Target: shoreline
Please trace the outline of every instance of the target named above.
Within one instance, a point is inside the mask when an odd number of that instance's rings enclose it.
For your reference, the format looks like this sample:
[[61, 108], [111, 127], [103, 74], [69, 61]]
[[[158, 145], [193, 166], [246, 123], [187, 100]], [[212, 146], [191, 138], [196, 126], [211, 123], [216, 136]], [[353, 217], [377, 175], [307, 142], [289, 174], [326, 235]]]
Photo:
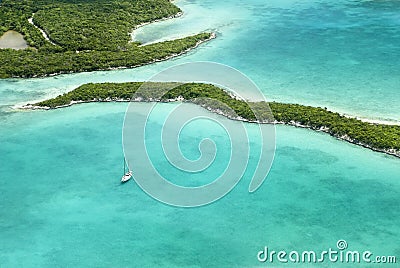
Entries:
[[[37, 14], [47, 8], [59, 8], [59, 5], [45, 4], [36, 9], [32, 7], [22, 18], [20, 24], [27, 26], [19, 32], [26, 32], [30, 43], [34, 47], [18, 55], [2, 53], [5, 65], [0, 74], [0, 79], [15, 78], [37, 78], [52, 77], [57, 75], [99, 71], [104, 71], [133, 68], [167, 60], [184, 54], [197, 47], [202, 43], [215, 38], [215, 33], [209, 30], [196, 33], [191, 35], [168, 39], [161, 42], [143, 44], [139, 41], [134, 40], [135, 30], [148, 24], [164, 21], [180, 17], [185, 13], [171, 1], [155, 0], [162, 9], [158, 10], [147, 6], [127, 6], [131, 13], [109, 14], [112, 18], [107, 28], [111, 27], [112, 31], [102, 34], [101, 30], [93, 32], [96, 27], [103, 27], [101, 21], [95, 20], [96, 25], [90, 25], [90, 17], [81, 15], [86, 12], [90, 14], [98, 12], [97, 9], [107, 11], [108, 9], [102, 6], [97, 7], [91, 5], [75, 11], [81, 17], [82, 23], [81, 28], [86, 31], [86, 27], [92, 36], [80, 45], [78, 41], [86, 36], [74, 36], [73, 32], [70, 39], [68, 31], [62, 30], [70, 23], [75, 23], [63, 10], [60, 16], [65, 16], [65, 23], [59, 27], [50, 27], [59, 38], [63, 44], [58, 44], [43, 27], [47, 26], [49, 21], [56, 22], [57, 17], [40, 14], [40, 22]], [[73, 4], [67, 4], [66, 8], [73, 8]], [[113, 9], [119, 10], [121, 6], [116, 5]], [[120, 38], [124, 33], [129, 35]], [[112, 37], [104, 39], [104, 35]], [[33, 49], [38, 54], [33, 54]], [[121, 24], [122, 19], [126, 21]], [[74, 55], [82, 53], [83, 55]]]
[[[400, 121], [389, 120], [373, 119], [350, 114], [341, 112], [334, 109], [329, 109], [329, 111], [338, 113], [340, 115], [350, 119], [356, 119], [362, 122], [373, 124], [383, 125], [396, 126], [400, 126]], [[93, 100], [87, 102], [81, 101], [73, 102], [68, 105], [64, 105], [53, 108], [48, 108], [40, 106], [28, 105], [24, 103], [16, 104], [10, 106], [11, 109], [18, 110], [47, 110], [64, 108], [69, 107], [75, 104], [85, 103], [100, 102], [110, 102], [114, 101], [114, 100], [108, 101], [98, 101]], [[30, 101], [37, 103], [48, 100], [48, 98], [44, 98], [42, 99], [38, 99]], [[111, 70], [127, 69], [130, 67], [116, 67]], [[130, 102], [130, 100], [121, 100], [115, 100], [117, 102]], [[299, 103], [286, 103], [289, 104], [297, 104], [305, 106], [310, 106], [305, 104]], [[201, 43], [209, 41], [210, 40], [205, 40], [198, 45], [201, 45]], [[281, 102], [279, 101], [271, 100], [274, 102]], [[315, 107], [320, 107], [318, 106], [309, 105]], [[67, 91], [62, 94], [68, 93]], [[105, 69], [100, 71], [106, 71]], [[139, 67], [145, 65], [140, 65]], [[174, 57], [181, 56], [179, 55]], [[74, 89], [70, 90], [73, 91]]]
[[304, 128], [319, 132], [324, 132], [322, 133], [330, 134], [328, 135], [335, 138], [338, 140], [343, 141], [372, 150], [373, 151], [386, 154], [392, 156], [399, 158], [400, 158], [400, 151], [397, 151], [393, 149], [389, 150], [386, 150], [373, 147], [367, 144], [356, 141], [346, 135], [341, 136], [332, 134], [329, 130], [331, 129], [323, 127], [319, 129], [304, 125], [298, 122], [294, 122], [288, 123], [275, 121], [274, 124], [284, 125], [297, 127], [300, 128]]
[[[65, 72], [60, 72], [41, 75], [34, 75], [30, 78], [40, 78], [51, 77], [66, 74], [87, 73], [91, 72], [104, 71], [108, 71], [126, 69], [132, 69], [152, 64], [154, 63], [166, 61], [183, 55], [188, 53], [193, 50], [197, 48], [202, 44], [211, 41], [211, 40], [216, 38], [217, 36], [215, 32], [211, 32], [209, 37], [208, 38], [203, 40], [199, 40], [194, 46], [187, 49], [178, 53], [166, 56], [166, 57], [158, 59], [154, 59], [151, 61], [141, 64], [139, 64], [131, 66], [125, 66], [113, 67], [102, 69], [95, 70], [91, 71], [85, 71], [77, 72], [73, 71]], [[12, 79], [26, 79], [23, 77], [17, 76], [15, 77], [9, 77]], [[174, 40], [169, 40], [172, 41]]]
[[194, 46], [178, 53], [170, 55], [166, 57], [159, 59], [155, 59], [149, 62], [132, 66], [128, 67], [127, 66], [113, 67], [105, 69], [100, 69], [95, 71], [107, 71], [111, 70], [130, 69], [137, 68], [143, 66], [159, 62], [167, 61], [167, 60], [181, 56], [188, 53], [193, 50], [197, 48], [202, 44], [210, 41], [216, 38], [217, 37], [215, 32], [211, 32], [209, 38], [203, 40], [199, 40]]
[[[134, 43], [137, 42], [141, 43], [139, 46], [140, 47], [152, 44], [158, 42], [154, 42], [146, 43], [142, 44], [140, 41], [135, 41], [134, 38], [134, 34], [136, 30], [144, 26], [155, 23], [169, 20], [181, 17], [184, 14], [182, 10], [174, 15], [168, 16], [170, 17], [163, 18], [148, 22], [145, 22], [135, 26], [130, 34], [132, 41], [131, 39], [130, 43]], [[167, 41], [171, 41], [169, 40], [164, 40]]]
[[[194, 103], [193, 101], [183, 100], [185, 102], [194, 104], [202, 107], [213, 113], [218, 114], [232, 120], [240, 121], [248, 123], [273, 124], [280, 125], [284, 125], [301, 128], [309, 129], [314, 131], [321, 132], [328, 134], [336, 139], [354, 144], [376, 152], [382, 153], [399, 158], [400, 158], [400, 150], [390, 149], [384, 149], [376, 148], [364, 143], [355, 140], [351, 138], [347, 135], [336, 135], [330, 131], [330, 129], [324, 126], [317, 128], [311, 126], [305, 125], [299, 122], [293, 121], [287, 122], [279, 121], [275, 120], [274, 122], [252, 121], [241, 117], [233, 117], [229, 115], [218, 109], [212, 108], [206, 105], [202, 105]], [[68, 104], [57, 106], [52, 108], [35, 105], [27, 104], [15, 109], [28, 110], [51, 110], [65, 108], [70, 107], [77, 104], [93, 103], [128, 102], [140, 102], [144, 103], [149, 102], [166, 102], [164, 103], [183, 101], [179, 99], [172, 99], [167, 101], [153, 100], [154, 99], [144, 100], [139, 98], [131, 100], [132, 99], [108, 98], [104, 99], [95, 99], [87, 101], [72, 101]], [[351, 117], [345, 116], [352, 119], [357, 117]]]
[[400, 126], [400, 122], [399, 121], [389, 120], [375, 119], [371, 119], [363, 117], [357, 116], [352, 116], [348, 114], [343, 113], [340, 114], [348, 118], [355, 118], [363, 122], [374, 124], [382, 124], [387, 125]]

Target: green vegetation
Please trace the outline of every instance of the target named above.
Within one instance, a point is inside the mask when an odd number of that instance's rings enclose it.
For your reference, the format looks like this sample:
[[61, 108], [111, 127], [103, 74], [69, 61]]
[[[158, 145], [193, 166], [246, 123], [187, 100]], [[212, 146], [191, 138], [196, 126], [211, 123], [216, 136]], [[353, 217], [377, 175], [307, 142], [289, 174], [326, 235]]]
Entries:
[[118, 51], [122, 49], [128, 49], [128, 43], [131, 39], [128, 33], [136, 26], [142, 23], [164, 18], [177, 14], [181, 10], [168, 1], [152, 0], [129, 1], [117, 0], [99, 0], [95, 1], [79, 0], [73, 1], [51, 1], [47, 4], [39, 6], [40, 9], [35, 13], [33, 22], [47, 33], [53, 42], [70, 51], [95, 50], [105, 50]]
[[195, 46], [200, 42], [209, 38], [210, 34], [206, 33], [202, 33], [197, 35], [175, 40], [162, 42], [140, 47], [132, 46], [128, 51], [86, 51], [78, 53], [70, 51], [59, 53], [40, 53], [29, 49], [16, 51], [11, 49], [0, 50], [0, 60], [2, 64], [0, 71], [0, 78], [15, 77], [31, 77], [42, 76], [52, 74], [101, 70], [119, 67], [134, 67], [153, 62], [153, 61], [162, 60], [185, 51]]
[[[167, 0], [60, 0], [56, 1], [50, 0], [3, 0], [0, 4], [0, 36], [8, 30], [14, 30], [23, 34], [30, 47], [24, 50], [0, 49], [0, 61], [2, 65], [0, 72], [0, 78], [17, 77], [34, 77], [54, 74], [108, 69], [118, 67], [134, 67], [179, 54], [195, 46], [200, 42], [210, 38], [210, 33], [204, 33], [180, 39], [142, 46], [137, 42], [131, 42], [129, 33], [139, 24], [177, 15], [181, 10]], [[42, 35], [40, 31], [28, 21], [33, 16], [33, 24], [45, 31], [51, 42], [47, 41]]]
[[137, 90], [142, 84], [141, 82], [131, 82], [129, 83], [110, 83], [92, 84], [94, 83], [85, 84], [67, 93], [60, 95], [55, 98], [46, 100], [33, 105], [37, 106], [55, 108], [61, 106], [67, 105], [74, 101], [82, 101], [86, 102], [96, 100], [100, 101], [105, 100], [108, 98], [113, 99], [122, 99], [129, 100]]
[[[28, 21], [29, 18], [32, 17], [32, 13], [36, 10], [35, 6], [34, 1], [13, 0], [2, 0], [0, 3], [0, 35], [9, 30], [14, 30], [23, 34], [25, 39], [31, 47], [47, 49], [53, 49], [51, 44], [45, 40], [40, 32], [32, 25]], [[2, 59], [1, 54], [0, 59]]]
[[[322, 130], [333, 136], [337, 137], [378, 150], [389, 152], [389, 150], [394, 150], [399, 157], [400, 155], [400, 126], [392, 125], [374, 124], [360, 121], [354, 118], [349, 118], [322, 108], [307, 106], [296, 104], [288, 104], [272, 102], [267, 105], [265, 102], [249, 103], [235, 98], [222, 89], [212, 85], [195, 83], [181, 84], [176, 84], [177, 87], [169, 91], [163, 96], [159, 90], [166, 86], [171, 86], [171, 83], [146, 83], [146, 90], [137, 91], [142, 84], [138, 82], [122, 83], [85, 84], [72, 91], [58, 97], [35, 104], [37, 106], [55, 108], [59, 106], [68, 105], [73, 101], [103, 101], [120, 99], [127, 100], [133, 98], [139, 98], [143, 101], [153, 100], [162, 101], [166, 101], [169, 99], [175, 99], [181, 96], [188, 101], [193, 102], [212, 109], [226, 110], [221, 103], [234, 110], [236, 114], [245, 119], [252, 121], [256, 120], [264, 122], [270, 122], [274, 119], [271, 116], [271, 111], [276, 121], [288, 124], [297, 124], [317, 130]], [[215, 100], [214, 102], [206, 100]]]
[[332, 135], [336, 137], [342, 137], [346, 136], [356, 143], [361, 143], [369, 146], [373, 148], [386, 150], [391, 149], [400, 150], [400, 126], [396, 125], [374, 124], [362, 121], [355, 118], [346, 117], [338, 113], [332, 112], [322, 108], [317, 107], [305, 106], [297, 104], [286, 104], [273, 102], [269, 104], [276, 120], [280, 122], [288, 123], [295, 122], [308, 127], [318, 130], [324, 128]]

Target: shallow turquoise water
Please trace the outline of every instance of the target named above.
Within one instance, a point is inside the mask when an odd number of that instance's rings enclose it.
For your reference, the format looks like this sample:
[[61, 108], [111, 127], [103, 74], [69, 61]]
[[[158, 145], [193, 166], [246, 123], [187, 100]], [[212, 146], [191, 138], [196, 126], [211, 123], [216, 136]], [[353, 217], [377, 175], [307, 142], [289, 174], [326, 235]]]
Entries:
[[[400, 167], [398, 159], [336, 140], [327, 135], [293, 127], [277, 126], [277, 147], [275, 161], [267, 180], [257, 192], [250, 195], [247, 191], [259, 146], [257, 140], [252, 142], [249, 169], [236, 188], [220, 201], [201, 208], [183, 209], [166, 206], [150, 198], [132, 181], [122, 187], [119, 183], [122, 166], [121, 131], [126, 104], [99, 104], [79, 105], [67, 109], [45, 112], [12, 112], [10, 106], [60, 94], [88, 82], [145, 80], [169, 65], [196, 60], [213, 60], [238, 68], [255, 81], [269, 98], [318, 105], [373, 119], [390, 119], [399, 121], [399, 52], [399, 1], [337, 1], [333, 4], [326, 1], [271, 1], [267, 3], [254, 0], [239, 4], [235, 1], [178, 1], [186, 12], [182, 22], [159, 24], [148, 30], [163, 32], [164, 36], [190, 30], [217, 29], [219, 38], [180, 58], [132, 70], [87, 73], [28, 80], [0, 80], [0, 267], [109, 266], [219, 267], [258, 266], [256, 255], [265, 245], [275, 250], [323, 250], [336, 247], [336, 240], [346, 239], [350, 250], [370, 250], [376, 255], [395, 255], [400, 259]], [[222, 153], [228, 150], [224, 133], [204, 123], [184, 130], [181, 145], [187, 157], [195, 159], [198, 155], [195, 145], [202, 137], [205, 128], [210, 129]], [[201, 183], [212, 179], [212, 174], [197, 178]], [[196, 185], [200, 182], [175, 181], [182, 184]], [[176, 174], [174, 170], [164, 169], [165, 174]], [[224, 164], [223, 153], [216, 163]], [[160, 152], [154, 147], [155, 160]], [[215, 171], [220, 171], [222, 167], [217, 165]]]
[[0, 106], [45, 98], [70, 90], [83, 83], [92, 82], [144, 80], [169, 66], [190, 61], [214, 61], [235, 67], [250, 77], [256, 83], [269, 99], [328, 107], [333, 110], [370, 119], [391, 120], [400, 122], [400, 34], [400, 1], [359, 1], [343, 0], [331, 2], [326, 0], [298, 1], [293, 0], [277, 1], [252, 0], [240, 3], [236, 0], [222, 1], [197, 1], [180, 0], [176, 2], [185, 12], [184, 17], [147, 26], [139, 29], [136, 38], [147, 41], [176, 37], [205, 30], [217, 31], [218, 38], [183, 57], [135, 69], [104, 72], [95, 72], [21, 81], [17, 80], [0, 81]]
[[[0, 131], [0, 173], [1, 181], [0, 224], [1, 228], [0, 259], [2, 267], [71, 265], [84, 266], [193, 266], [257, 266], [256, 253], [266, 245], [276, 249], [299, 250], [321, 250], [335, 246], [337, 239], [346, 239], [351, 250], [371, 250], [374, 254], [399, 255], [400, 188], [398, 159], [380, 154], [339, 141], [326, 135], [307, 130], [288, 127], [278, 127], [277, 155], [272, 170], [263, 186], [255, 194], [249, 194], [247, 190], [251, 176], [248, 172], [235, 189], [220, 201], [204, 207], [192, 209], [174, 208], [155, 201], [139, 189], [133, 181], [121, 186], [118, 181], [121, 174], [121, 130], [126, 104], [91, 104], [75, 106], [67, 110], [22, 113], [11, 115]], [[188, 129], [189, 137], [196, 138], [195, 129]], [[215, 135], [220, 141], [227, 139], [216, 130]], [[217, 143], [222, 152], [226, 149], [221, 142]], [[255, 141], [251, 148], [260, 147]], [[198, 129], [205, 127], [199, 123]]]
[[210, 49], [204, 49], [186, 59], [209, 60], [227, 64], [237, 68], [250, 76], [270, 99], [323, 106], [346, 113], [368, 118], [400, 120], [400, 15], [400, 1], [268, 1], [254, 0], [238, 3], [234, 1], [188, 1], [182, 0], [177, 2], [187, 14], [182, 18], [143, 27], [138, 32], [135, 38], [145, 41], [159, 40], [160, 36], [173, 37], [182, 32], [188, 34], [202, 30], [213, 30], [217, 32], [218, 39], [207, 45]]

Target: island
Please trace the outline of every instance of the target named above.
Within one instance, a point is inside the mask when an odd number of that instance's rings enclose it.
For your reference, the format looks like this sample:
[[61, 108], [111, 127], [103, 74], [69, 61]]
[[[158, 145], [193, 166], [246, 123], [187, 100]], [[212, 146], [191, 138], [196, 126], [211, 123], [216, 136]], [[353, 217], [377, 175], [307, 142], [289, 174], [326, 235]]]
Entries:
[[69, 92], [51, 99], [32, 104], [25, 105], [23, 109], [54, 109], [66, 107], [80, 103], [122, 101], [161, 102], [184, 101], [197, 104], [209, 110], [223, 115], [231, 119], [262, 123], [283, 124], [306, 128], [327, 133], [339, 139], [380, 152], [400, 157], [400, 126], [366, 122], [330, 111], [325, 108], [286, 103], [270, 102], [248, 102], [219, 87], [211, 84], [195, 83], [177, 83], [163, 95], [163, 87], [171, 88], [170, 83], [155, 82], [129, 82], [127, 83], [90, 83], [82, 85]]
[[[215, 37], [215, 33], [205, 32], [173, 40], [143, 45], [139, 42], [133, 42], [130, 33], [136, 28], [148, 23], [180, 16], [183, 12], [169, 0], [86, 0], [63, 1], [43, 0], [39, 1], [29, 0], [14, 1], [4, 0], [0, 2], [0, 61], [2, 65], [0, 69], [0, 78], [21, 78], [40, 77], [68, 73], [125, 68], [131, 68], [171, 58], [182, 54]], [[52, 99], [25, 106], [25, 108], [53, 109], [69, 106], [75, 103], [105, 101], [172, 101], [181, 100], [194, 103], [235, 120], [244, 120], [250, 122], [285, 124], [325, 132], [337, 138], [381, 152], [400, 157], [400, 126], [365, 122], [322, 108], [294, 104], [271, 102], [248, 102], [214, 85], [193, 83], [179, 85], [173, 90], [162, 96], [158, 95], [157, 88], [162, 88], [163, 83], [150, 84], [153, 88], [140, 96], [132, 97], [143, 83], [134, 82], [120, 84], [112, 83], [83, 85], [70, 92]]]
[[0, 37], [5, 36], [22, 34], [23, 40], [18, 40], [23, 46], [3, 45], [0, 50], [0, 61], [2, 65], [0, 71], [0, 78], [23, 78], [40, 77], [59, 74], [100, 70], [108, 70], [118, 68], [131, 68], [171, 58], [182, 54], [204, 42], [215, 37], [214, 33], [206, 32], [177, 39], [142, 46], [140, 42], [133, 42], [130, 33], [136, 28], [147, 23], [176, 17], [181, 15], [182, 11], [168, 0], [96, 0], [86, 1], [82, 0], [64, 1], [40, 0], [42, 1], [24, 0], [18, 1], [4, 0], [0, 2]]

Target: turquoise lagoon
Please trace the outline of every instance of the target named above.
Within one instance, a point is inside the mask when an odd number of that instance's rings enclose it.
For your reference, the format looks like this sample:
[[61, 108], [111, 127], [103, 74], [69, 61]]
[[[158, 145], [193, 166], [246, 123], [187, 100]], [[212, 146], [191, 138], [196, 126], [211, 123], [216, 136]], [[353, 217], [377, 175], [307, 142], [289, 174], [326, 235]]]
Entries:
[[[0, 80], [0, 267], [108, 266], [121, 267], [135, 266], [154, 267], [251, 267], [258, 266], [257, 252], [267, 246], [272, 250], [320, 250], [335, 249], [338, 239], [346, 239], [350, 250], [371, 250], [375, 255], [394, 255], [400, 258], [400, 167], [398, 159], [339, 141], [327, 135], [293, 127], [277, 126], [277, 151], [271, 171], [262, 187], [251, 195], [247, 191], [259, 146], [257, 139], [252, 142], [249, 168], [235, 189], [222, 199], [205, 207], [190, 209], [175, 208], [159, 203], [144, 193], [133, 181], [122, 186], [118, 183], [122, 172], [122, 151], [121, 134], [126, 104], [118, 103], [80, 105], [60, 110], [15, 112], [12, 106], [56, 95], [88, 82], [143, 80], [174, 64], [198, 60], [211, 60], [237, 67], [255, 81], [269, 99], [324, 106], [350, 114], [372, 119], [399, 121], [399, 84], [400, 4], [395, 1], [259, 1], [252, 0], [245, 3], [238, 1], [177, 1], [186, 13], [183, 17], [170, 22], [162, 22], [142, 28], [135, 36], [149, 43], [157, 39], [148, 32], [162, 32], [164, 37], [212, 28], [218, 32], [218, 38], [180, 58], [131, 70], [86, 73], [27, 80], [14, 79]], [[195, 158], [199, 155], [191, 141], [198, 140], [207, 122], [193, 126], [183, 133], [181, 146], [188, 158]], [[221, 152], [228, 150], [226, 134], [214, 129], [209, 131]], [[322, 266], [330, 267], [335, 265], [326, 261]], [[356, 266], [337, 263], [342, 267]], [[153, 128], [160, 127], [154, 120]]]
[[[251, 175], [248, 171], [234, 190], [221, 200], [205, 207], [190, 209], [175, 208], [159, 203], [144, 193], [133, 181], [121, 186], [119, 182], [122, 170], [121, 127], [126, 106], [122, 104], [90, 104], [77, 106], [64, 110], [19, 113], [9, 116], [0, 133], [1, 146], [0, 150], [1, 162], [6, 164], [0, 166], [1, 183], [0, 222], [1, 230], [0, 259], [3, 267], [89, 266], [202, 267], [254, 266], [258, 264], [256, 253], [265, 246], [278, 250], [323, 250], [336, 247], [336, 240], [345, 239], [352, 250], [370, 250], [377, 255], [399, 255], [399, 212], [400, 192], [398, 159], [369, 151], [308, 130], [277, 126], [277, 148], [275, 162], [267, 179], [259, 190], [253, 194], [247, 193]], [[216, 144], [227, 144], [227, 136], [216, 136]], [[193, 127], [188, 132], [193, 137], [197, 130], [203, 129], [204, 123]], [[250, 159], [256, 158], [258, 143], [253, 143], [251, 147], [254, 151]], [[192, 144], [186, 144], [186, 154], [191, 151]], [[228, 150], [227, 145], [217, 147], [221, 151]]]

